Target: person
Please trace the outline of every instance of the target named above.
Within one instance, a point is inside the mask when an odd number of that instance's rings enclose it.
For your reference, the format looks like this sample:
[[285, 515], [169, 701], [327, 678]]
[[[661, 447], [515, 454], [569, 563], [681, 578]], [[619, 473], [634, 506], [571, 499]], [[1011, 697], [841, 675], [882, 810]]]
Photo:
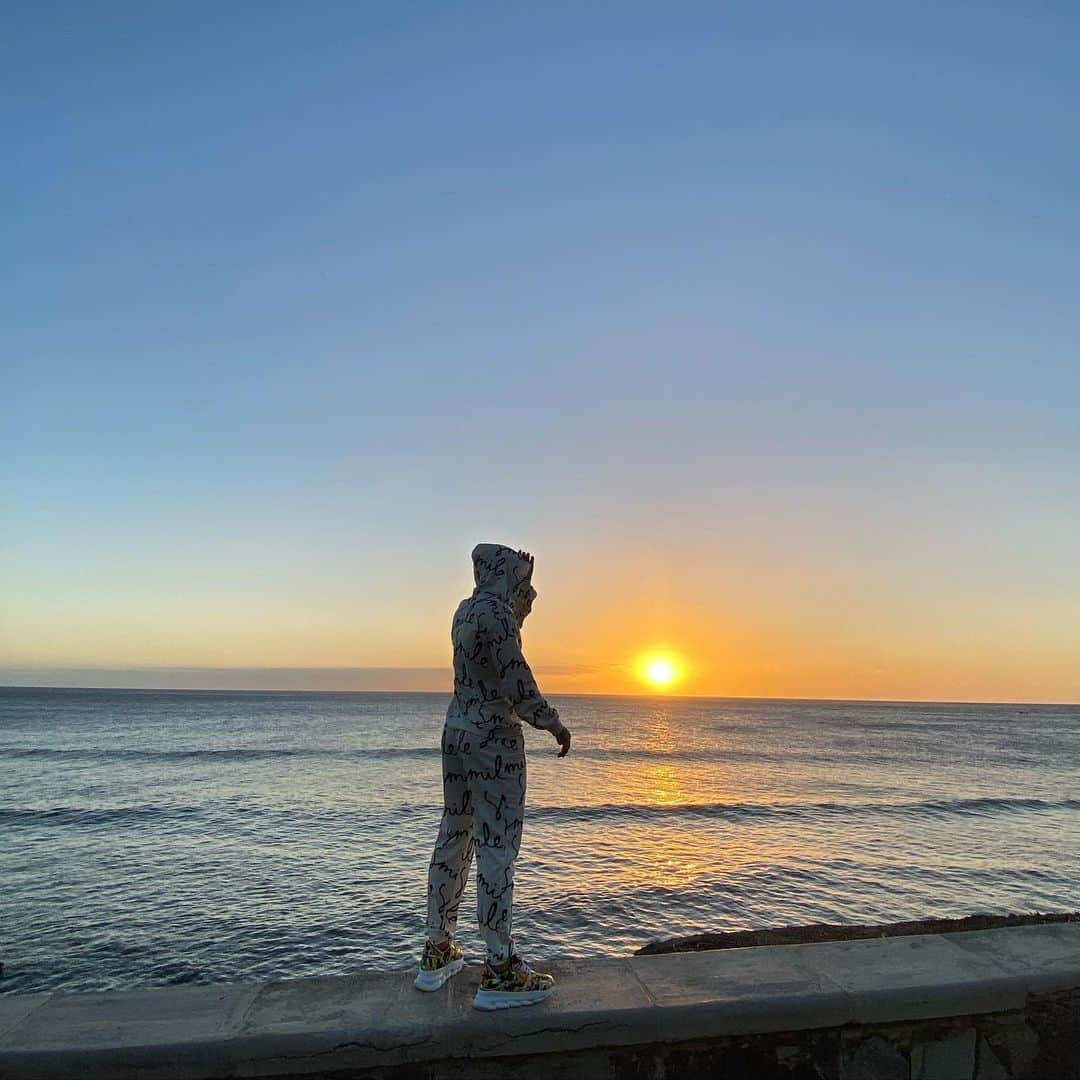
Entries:
[[534, 560], [530, 553], [495, 544], [477, 544], [472, 553], [475, 589], [457, 608], [452, 623], [454, 689], [441, 739], [444, 804], [439, 832], [429, 867], [427, 937], [414, 986], [423, 991], [436, 991], [464, 967], [464, 954], [454, 940], [458, 910], [476, 850], [478, 919], [487, 954], [481, 982], [472, 1004], [486, 1010], [535, 1004], [550, 995], [555, 979], [535, 971], [516, 953], [511, 932], [514, 868], [521, 841], [526, 787], [526, 764], [521, 720], [552, 734], [559, 743], [559, 758], [570, 750], [571, 734], [542, 695], [521, 650], [521, 627], [537, 595], [532, 583]]

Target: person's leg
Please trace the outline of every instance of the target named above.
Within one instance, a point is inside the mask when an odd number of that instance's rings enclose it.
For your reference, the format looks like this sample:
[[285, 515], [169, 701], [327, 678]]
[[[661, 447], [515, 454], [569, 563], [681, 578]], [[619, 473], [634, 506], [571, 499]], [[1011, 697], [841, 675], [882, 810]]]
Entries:
[[519, 729], [504, 729], [482, 737], [470, 736], [471, 745], [464, 755], [476, 822], [476, 840], [478, 919], [489, 963], [504, 963], [511, 955], [514, 870], [521, 842], [526, 786], [526, 769], [523, 734]]
[[468, 879], [473, 857], [474, 841], [473, 837], [474, 825], [472, 794], [466, 781], [466, 765], [460, 751], [462, 741], [472, 738], [468, 733], [444, 729], [442, 751], [444, 807], [438, 836], [429, 866], [427, 931], [431, 941], [440, 944], [453, 937], [456, 927], [460, 901]]
[[481, 932], [488, 952], [480, 987], [472, 1002], [477, 1009], [492, 1010], [539, 1003], [550, 994], [554, 985], [553, 977], [533, 971], [514, 951], [512, 932], [514, 870], [521, 840], [526, 786], [526, 767], [523, 735], [520, 729], [498, 732], [480, 742], [475, 751], [465, 756], [476, 816], [478, 912]]
[[472, 798], [465, 776], [465, 765], [460, 752], [463, 740], [468, 738], [466, 733], [443, 729], [442, 758], [444, 807], [438, 836], [429, 866], [428, 881], [427, 940], [415, 982], [416, 988], [427, 991], [436, 990], [465, 966], [463, 953], [453, 940], [461, 897], [469, 876], [474, 849]]

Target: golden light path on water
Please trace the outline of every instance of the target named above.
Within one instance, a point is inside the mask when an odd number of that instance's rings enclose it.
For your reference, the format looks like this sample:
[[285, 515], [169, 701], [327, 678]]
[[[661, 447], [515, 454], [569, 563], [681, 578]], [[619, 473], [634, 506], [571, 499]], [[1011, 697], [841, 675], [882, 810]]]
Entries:
[[[749, 768], [739, 760], [696, 759], [696, 734], [672, 723], [671, 711], [659, 701], [627, 733], [627, 756], [588, 762], [588, 787], [575, 793], [580, 805], [616, 809], [616, 815], [576, 824], [575, 847], [590, 854], [579, 863], [574, 854], [562, 851], [577, 886], [598, 893], [618, 893], [644, 888], [681, 889], [714, 877], [720, 864], [728, 874], [791, 858], [814, 857], [803, 842], [795, 843], [788, 823], [780, 822], [748, 828], [738, 818], [737, 808], [760, 802], [763, 780], [775, 789], [778, 802], [795, 794], [786, 791], [781, 769], [768, 778], [760, 765]], [[728, 820], [713, 812], [718, 805], [736, 810]], [[538, 792], [537, 802], [548, 800]]]

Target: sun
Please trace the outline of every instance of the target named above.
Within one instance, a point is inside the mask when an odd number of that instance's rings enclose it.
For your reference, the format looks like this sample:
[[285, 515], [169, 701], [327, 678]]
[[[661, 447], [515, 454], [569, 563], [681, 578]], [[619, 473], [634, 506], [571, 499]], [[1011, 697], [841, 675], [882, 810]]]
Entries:
[[680, 664], [674, 656], [666, 653], [650, 653], [643, 657], [639, 664], [639, 674], [642, 679], [656, 689], [661, 690], [667, 689], [678, 680], [680, 673]]
[[646, 676], [650, 682], [657, 686], [665, 686], [671, 683], [675, 676], [675, 669], [671, 661], [665, 658], [656, 658], [649, 661], [646, 670]]

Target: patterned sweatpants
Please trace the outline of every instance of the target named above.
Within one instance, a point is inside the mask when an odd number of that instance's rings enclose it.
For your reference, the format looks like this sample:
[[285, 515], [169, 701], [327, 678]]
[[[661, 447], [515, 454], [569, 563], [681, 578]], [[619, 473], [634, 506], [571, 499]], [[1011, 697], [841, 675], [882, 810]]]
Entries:
[[437, 944], [454, 935], [460, 902], [469, 874], [475, 848], [477, 867], [478, 921], [490, 961], [503, 962], [512, 952], [511, 936], [514, 866], [521, 840], [526, 786], [526, 767], [523, 732], [515, 726], [484, 734], [448, 729], [443, 730], [442, 747], [444, 806], [438, 838], [429, 867], [427, 934]]

